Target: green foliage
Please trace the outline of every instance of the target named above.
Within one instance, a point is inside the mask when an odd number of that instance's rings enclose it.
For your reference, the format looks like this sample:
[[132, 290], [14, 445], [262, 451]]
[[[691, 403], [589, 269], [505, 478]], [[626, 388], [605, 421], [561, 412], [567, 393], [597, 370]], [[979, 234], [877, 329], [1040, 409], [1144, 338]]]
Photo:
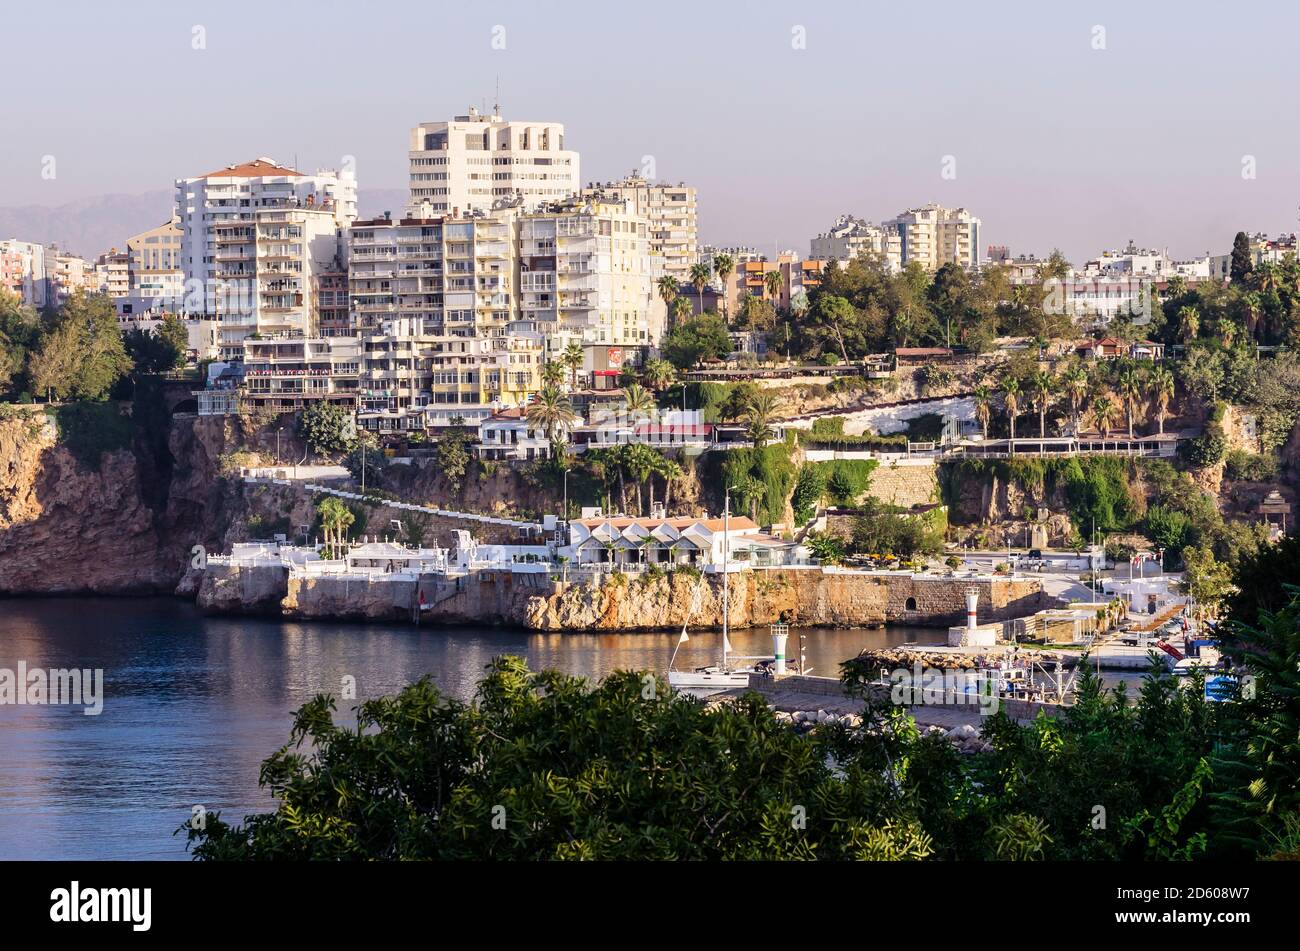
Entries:
[[660, 349], [666, 359], [679, 369], [688, 369], [700, 361], [721, 359], [731, 352], [732, 346], [725, 322], [718, 315], [707, 313], [678, 322], [663, 338]]
[[73, 455], [79, 464], [89, 469], [99, 469], [103, 453], [129, 449], [132, 444], [135, 429], [130, 418], [122, 414], [117, 405], [112, 403], [72, 403], [53, 408], [53, 413], [57, 426], [60, 441]]
[[746, 485], [751, 481], [757, 485], [756, 497], [759, 523], [766, 524], [783, 523], [786, 503], [794, 487], [796, 472], [791, 457], [791, 446], [786, 443], [776, 443], [757, 448], [744, 448], [708, 453], [705, 458], [709, 465], [717, 464], [713, 458], [720, 456], [720, 479], [713, 483], [728, 486]]
[[1226, 478], [1237, 481], [1251, 481], [1264, 482], [1273, 481], [1278, 478], [1280, 468], [1278, 458], [1271, 453], [1255, 454], [1239, 449], [1234, 449], [1227, 454], [1224, 474]]
[[1221, 429], [1216, 426], [1210, 426], [1202, 436], [1179, 443], [1179, 453], [1189, 465], [1199, 468], [1214, 466], [1223, 461], [1228, 454], [1228, 441]]
[[188, 335], [184, 325], [175, 315], [167, 314], [157, 329], [132, 328], [123, 335], [124, 346], [137, 372], [158, 373], [185, 366], [188, 343]]
[[826, 491], [826, 472], [819, 464], [806, 463], [800, 466], [791, 502], [797, 525], [803, 525], [814, 517], [821, 500]]
[[854, 520], [851, 550], [857, 553], [877, 555], [898, 555], [904, 557], [937, 554], [942, 550], [947, 523], [945, 510], [940, 506], [921, 514], [917, 514], [895, 511], [873, 499], [867, 499], [861, 507], [863, 513]]
[[805, 539], [804, 543], [814, 557], [823, 565], [836, 565], [843, 561], [846, 551], [844, 540], [838, 535], [831, 533], [813, 531], [809, 533]]
[[435, 449], [435, 456], [438, 469], [448, 480], [454, 492], [459, 490], [472, 458], [471, 447], [474, 441], [473, 433], [461, 427], [450, 427], [439, 435]]
[[42, 333], [39, 347], [29, 355], [28, 372], [32, 389], [36, 394], [58, 399], [97, 401], [105, 399], [114, 385], [133, 367], [126, 351], [113, 303], [103, 295], [89, 295], [78, 289], [65, 303]]
[[872, 473], [880, 464], [876, 460], [838, 459], [809, 464], [818, 467], [824, 475], [827, 495], [832, 504], [842, 506], [854, 506], [870, 486]]
[[1004, 482], [1014, 482], [1033, 495], [1043, 496], [1062, 490], [1072, 524], [1081, 531], [1092, 532], [1094, 525], [1098, 532], [1126, 531], [1132, 528], [1139, 514], [1139, 503], [1130, 489], [1136, 467], [1125, 458], [1090, 456], [1063, 459], [966, 460], [945, 465], [941, 482], [946, 500], [951, 507], [959, 501], [962, 485], [970, 481], [980, 482], [994, 477]]
[[249, 538], [255, 540], [270, 540], [277, 534], [292, 535], [292, 525], [290, 517], [286, 515], [273, 518], [269, 518], [259, 515], [254, 515], [246, 522], [246, 527]]
[[314, 452], [331, 454], [350, 450], [356, 438], [355, 421], [351, 412], [338, 404], [323, 400], [312, 403], [301, 412], [298, 421], [298, 432]]

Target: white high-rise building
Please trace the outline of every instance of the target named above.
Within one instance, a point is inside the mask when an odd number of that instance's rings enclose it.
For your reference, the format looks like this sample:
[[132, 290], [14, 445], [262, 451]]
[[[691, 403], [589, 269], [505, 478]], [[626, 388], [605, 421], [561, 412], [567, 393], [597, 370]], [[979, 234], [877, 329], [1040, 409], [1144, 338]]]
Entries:
[[25, 304], [39, 308], [45, 307], [54, 297], [52, 275], [47, 272], [47, 249], [41, 244], [13, 239], [0, 241], [0, 285], [20, 297]]
[[418, 218], [462, 215], [473, 209], [487, 211], [496, 200], [521, 197], [525, 208], [569, 197], [580, 189], [579, 153], [565, 149], [564, 128], [561, 123], [508, 121], [498, 114], [482, 115], [472, 107], [467, 114], [447, 121], [422, 123], [411, 130], [409, 146], [410, 179], [407, 217]]
[[263, 157], [204, 175], [177, 181], [177, 221], [181, 232], [180, 265], [186, 277], [186, 312], [214, 317], [218, 323], [222, 359], [242, 359], [242, 340], [252, 335], [314, 334], [314, 317], [319, 311], [315, 297], [319, 275], [337, 268], [344, 253], [342, 234], [356, 217], [356, 180], [351, 171], [320, 171], [310, 176]]
[[650, 225], [650, 245], [652, 254], [661, 259], [663, 273], [676, 279], [681, 286], [688, 284], [690, 267], [699, 260], [697, 241], [697, 201], [696, 188], [683, 183], [671, 184], [650, 181], [635, 172], [621, 180], [602, 184], [590, 184], [583, 191], [583, 196], [627, 202], [629, 212], [646, 218]]
[[891, 266], [903, 267], [915, 261], [930, 272], [950, 262], [967, 268], [979, 265], [979, 232], [981, 221], [964, 208], [948, 209], [933, 202], [921, 207], [908, 210], [881, 224], [886, 233], [885, 256]]
[[811, 239], [810, 258], [824, 261], [834, 258], [841, 264], [845, 264], [865, 254], [884, 257], [886, 248], [886, 235], [884, 229], [854, 216], [846, 214], [838, 217], [830, 230]]

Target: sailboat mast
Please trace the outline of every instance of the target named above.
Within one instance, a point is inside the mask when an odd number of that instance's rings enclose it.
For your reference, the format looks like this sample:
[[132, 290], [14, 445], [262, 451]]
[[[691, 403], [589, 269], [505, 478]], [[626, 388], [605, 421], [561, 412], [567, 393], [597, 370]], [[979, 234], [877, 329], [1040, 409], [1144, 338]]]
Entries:
[[729, 609], [728, 565], [729, 557], [729, 490], [724, 495], [724, 524], [723, 557], [723, 635], [722, 643], [723, 649], [723, 668], [726, 668], [727, 660]]

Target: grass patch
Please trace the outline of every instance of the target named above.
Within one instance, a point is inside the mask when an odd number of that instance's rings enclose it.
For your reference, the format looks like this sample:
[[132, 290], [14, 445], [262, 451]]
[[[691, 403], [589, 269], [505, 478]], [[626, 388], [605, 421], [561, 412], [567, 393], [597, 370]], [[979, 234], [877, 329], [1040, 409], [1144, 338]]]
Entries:
[[72, 454], [79, 464], [89, 469], [99, 469], [103, 453], [130, 448], [134, 433], [132, 420], [121, 413], [115, 403], [70, 403], [52, 409], [60, 441]]

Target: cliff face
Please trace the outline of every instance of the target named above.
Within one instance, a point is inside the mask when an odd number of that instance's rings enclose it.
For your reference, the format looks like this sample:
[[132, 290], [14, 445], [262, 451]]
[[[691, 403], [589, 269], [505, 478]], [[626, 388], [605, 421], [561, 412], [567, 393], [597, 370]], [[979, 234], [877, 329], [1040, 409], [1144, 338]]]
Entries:
[[[965, 592], [973, 586], [980, 591], [980, 621], [1002, 620], [1026, 614], [1048, 605], [1038, 581], [971, 581], [967, 579], [890, 577], [834, 571], [791, 569], [735, 573], [729, 578], [729, 623], [735, 627], [768, 625], [786, 617], [791, 623], [808, 626], [860, 627], [897, 623], [944, 626], [963, 622], [965, 613]], [[529, 598], [522, 621], [525, 627], [542, 630], [658, 630], [679, 628], [688, 622], [692, 627], [720, 627], [723, 613], [721, 579], [710, 577], [701, 582], [680, 573], [647, 580], [607, 581], [601, 586], [573, 585], [551, 596]]]
[[93, 468], [80, 461], [58, 439], [56, 428], [42, 412], [0, 418], [0, 595], [89, 592], [114, 594], [171, 593], [182, 582], [181, 593], [192, 594], [200, 577], [190, 569], [194, 545], [211, 552], [222, 550], [250, 507], [240, 487], [219, 476], [219, 456], [245, 445], [255, 424], [237, 417], [164, 418], [155, 427], [138, 420], [132, 447], [103, 453]]
[[125, 449], [103, 454], [98, 470], [90, 471], [80, 465], [66, 448], [57, 444], [55, 427], [42, 413], [27, 417], [0, 419], [0, 593], [95, 592], [129, 593], [170, 590], [179, 571], [167, 571], [155, 515], [142, 499], [140, 470], [135, 455]]

